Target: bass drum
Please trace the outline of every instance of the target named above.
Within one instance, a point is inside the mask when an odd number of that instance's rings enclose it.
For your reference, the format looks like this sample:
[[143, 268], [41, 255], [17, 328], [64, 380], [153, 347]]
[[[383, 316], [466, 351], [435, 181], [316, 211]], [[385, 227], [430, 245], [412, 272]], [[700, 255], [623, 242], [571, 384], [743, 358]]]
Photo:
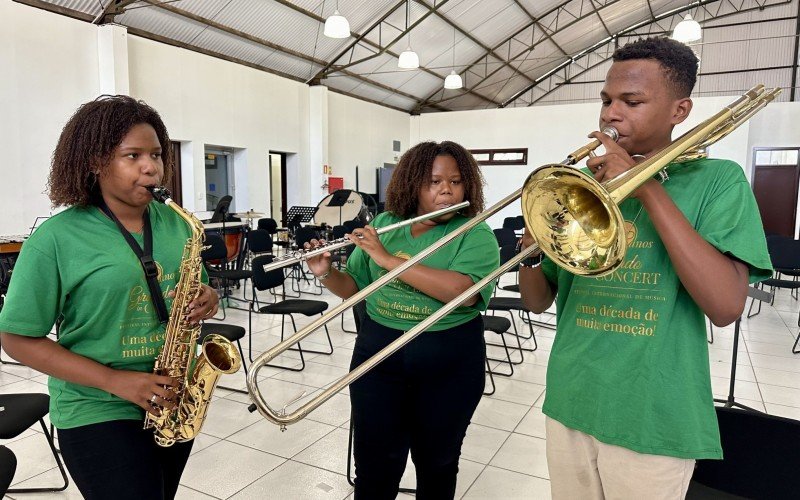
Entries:
[[319, 202], [314, 217], [314, 224], [320, 226], [324, 224], [331, 227], [341, 225], [350, 220], [357, 220], [367, 225], [373, 217], [359, 192], [350, 190], [337, 190], [324, 198]]

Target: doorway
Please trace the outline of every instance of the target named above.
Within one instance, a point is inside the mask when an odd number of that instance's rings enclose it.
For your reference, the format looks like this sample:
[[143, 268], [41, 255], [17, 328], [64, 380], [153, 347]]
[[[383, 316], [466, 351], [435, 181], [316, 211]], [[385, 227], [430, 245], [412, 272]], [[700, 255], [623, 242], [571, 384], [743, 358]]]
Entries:
[[279, 222], [280, 226], [284, 227], [286, 216], [287, 195], [286, 176], [286, 153], [276, 152], [270, 151], [269, 156], [270, 192], [270, 217]]
[[235, 188], [233, 170], [232, 151], [219, 148], [205, 147], [205, 174], [206, 196], [206, 210], [214, 211], [220, 199], [229, 194], [233, 199], [228, 209], [228, 213], [233, 213], [236, 211], [235, 206]]
[[753, 188], [766, 234], [774, 234], [794, 238], [796, 233], [798, 198], [798, 189], [800, 185], [800, 148], [756, 148], [754, 151]]
[[182, 193], [181, 160], [181, 143], [177, 141], [172, 141], [171, 144], [173, 156], [173, 170], [171, 180], [166, 186], [169, 190], [171, 194], [171, 197], [178, 205], [183, 206]]

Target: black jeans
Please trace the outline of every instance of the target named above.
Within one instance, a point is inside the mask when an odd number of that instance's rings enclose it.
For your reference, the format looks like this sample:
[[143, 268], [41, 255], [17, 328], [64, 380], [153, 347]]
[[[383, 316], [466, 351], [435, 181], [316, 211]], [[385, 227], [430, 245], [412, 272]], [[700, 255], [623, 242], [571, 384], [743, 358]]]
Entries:
[[[350, 394], [353, 411], [356, 500], [382, 500], [396, 497], [409, 452], [415, 465], [417, 481], [417, 499], [453, 499], [455, 492], [461, 446], [468, 426], [481, 397], [484, 385], [485, 348], [482, 319], [479, 315], [463, 325], [439, 332], [425, 332], [352, 384]], [[358, 333], [351, 365], [351, 370], [400, 336], [404, 332], [384, 327], [367, 317]]]
[[120, 500], [124, 499], [139, 500], [169, 500], [175, 497], [181, 475], [189, 456], [193, 442], [177, 443], [170, 447], [162, 448], [155, 443], [152, 430], [143, 430], [143, 421], [129, 420], [118, 420], [88, 425], [75, 428], [58, 430], [59, 443], [66, 466], [84, 498], [88, 500]]

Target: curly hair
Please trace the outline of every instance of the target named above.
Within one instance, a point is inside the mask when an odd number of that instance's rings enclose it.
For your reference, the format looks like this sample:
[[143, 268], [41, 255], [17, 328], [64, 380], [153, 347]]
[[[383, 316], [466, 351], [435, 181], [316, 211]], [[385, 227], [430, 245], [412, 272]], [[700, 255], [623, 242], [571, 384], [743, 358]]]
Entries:
[[465, 190], [465, 201], [470, 201], [470, 206], [460, 212], [469, 218], [484, 210], [483, 186], [485, 182], [476, 160], [464, 147], [454, 142], [446, 141], [439, 143], [431, 141], [419, 143], [404, 153], [394, 171], [386, 190], [387, 197], [385, 206], [386, 210], [400, 217], [408, 217], [415, 214], [417, 210], [419, 193], [422, 187], [431, 181], [433, 162], [437, 156], [451, 156], [457, 163]]
[[692, 50], [687, 45], [667, 37], [654, 37], [635, 41], [617, 49], [612, 56], [614, 62], [641, 59], [651, 59], [660, 63], [668, 80], [672, 85], [675, 95], [680, 98], [689, 97], [695, 84], [698, 70], [698, 59]]
[[48, 182], [48, 194], [53, 207], [75, 205], [94, 205], [100, 201], [100, 191], [96, 172], [103, 172], [109, 165], [115, 150], [132, 127], [139, 124], [150, 124], [155, 131], [162, 149], [162, 158], [164, 165], [164, 183], [170, 182], [173, 166], [173, 152], [166, 128], [159, 114], [145, 103], [124, 95], [102, 95], [94, 100], [81, 105], [64, 126], [53, 154]]

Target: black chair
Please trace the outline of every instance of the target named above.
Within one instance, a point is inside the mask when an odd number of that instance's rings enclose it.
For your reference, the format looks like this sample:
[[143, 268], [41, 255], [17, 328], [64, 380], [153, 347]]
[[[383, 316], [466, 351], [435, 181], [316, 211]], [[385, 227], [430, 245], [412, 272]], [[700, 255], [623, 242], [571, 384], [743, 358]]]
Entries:
[[272, 237], [268, 231], [261, 229], [257, 229], [253, 230], [249, 230], [247, 238], [249, 251], [255, 256], [262, 254], [272, 254], [273, 246], [273, 241]]
[[270, 234], [275, 234], [277, 231], [277, 223], [274, 219], [270, 218], [263, 218], [258, 220], [257, 225], [258, 229], [266, 230]]
[[[800, 282], [794, 278], [790, 280], [780, 278], [781, 273], [786, 274], [790, 274], [800, 270], [800, 240], [795, 240], [790, 238], [777, 236], [772, 236], [767, 239], [768, 249], [772, 265], [775, 270], [776, 274], [771, 278], [764, 280], [756, 285], [759, 289], [767, 286], [771, 287], [771, 292], [776, 288], [782, 288], [794, 291], [800, 288]], [[762, 305], [760, 300], [756, 312], [752, 312], [753, 306], [756, 301], [754, 299], [749, 306], [747, 318], [750, 318], [760, 313]], [[800, 352], [797, 345], [800, 344], [800, 332], [798, 335], [792, 348], [792, 352], [796, 354]], [[800, 326], [800, 315], [799, 313], [797, 325]], [[772, 301], [774, 304], [774, 295]]]
[[[514, 372], [513, 364], [511, 360], [510, 353], [504, 335], [510, 327], [511, 323], [509, 319], [503, 317], [483, 315], [483, 319], [484, 331], [490, 331], [499, 335], [502, 340], [502, 345], [505, 349], [506, 359], [492, 358], [488, 357], [488, 352], [486, 358], [487, 372], [489, 375], [491, 386], [491, 391], [484, 391], [484, 395], [493, 395], [496, 389], [494, 378], [494, 374], [510, 377]], [[508, 363], [510, 372], [506, 373], [492, 370], [489, 361], [496, 361]], [[494, 344], [486, 344], [489, 345], [496, 345]]]
[[500, 228], [498, 229], [494, 229], [493, 232], [498, 242], [498, 247], [501, 247], [509, 245], [516, 245], [518, 237], [513, 229], [507, 228]]
[[345, 221], [342, 225], [344, 226], [346, 234], [352, 233], [356, 229], [364, 227], [366, 225], [360, 219], [354, 219], [349, 221]]
[[759, 412], [717, 407], [716, 411], [719, 424], [721, 441], [724, 454], [724, 460], [699, 460], [686, 498], [690, 500], [697, 500], [709, 498], [790, 499], [798, 498], [797, 486], [793, 479], [800, 467], [800, 421], [764, 414]]
[[277, 235], [279, 231], [278, 224], [274, 219], [270, 218], [263, 218], [258, 220], [257, 225], [258, 229], [266, 230], [273, 240], [274, 245], [284, 249], [284, 251], [290, 246], [290, 242], [288, 238], [285, 240], [281, 240]]
[[[255, 309], [255, 303], [251, 302], [248, 315], [249, 325], [249, 355], [252, 362], [252, 313], [281, 315], [281, 342], [284, 338], [284, 328], [286, 315], [290, 318], [294, 332], [298, 331], [293, 314], [301, 314], [307, 316], [322, 315], [328, 307], [328, 303], [323, 301], [298, 299], [288, 299], [280, 301], [265, 305]], [[264, 272], [263, 267], [274, 259], [270, 256], [261, 256], [255, 258], [252, 263], [253, 277], [252, 275], [253, 295], [258, 290], [262, 291], [279, 287], [283, 287], [286, 279], [282, 268]], [[333, 353], [332, 341], [326, 324], [324, 327], [329, 347], [329, 351], [322, 351], [303, 349], [298, 341], [297, 348], [289, 348], [300, 352], [301, 368], [276, 366], [293, 371], [300, 371], [304, 369], [305, 363], [303, 352], [329, 355]]]
[[230, 290], [231, 286], [236, 285], [240, 281], [253, 278], [251, 270], [236, 269], [234, 264], [227, 260], [228, 251], [224, 241], [221, 237], [214, 235], [207, 235], [205, 242], [208, 248], [204, 249], [201, 253], [201, 257], [204, 263], [209, 279], [216, 280], [217, 290], [220, 291], [220, 302], [223, 315], [222, 319], [226, 318], [225, 308], [227, 299], [229, 307], [245, 310], [231, 305], [229, 300], [234, 300], [244, 302], [248, 302], [247, 298], [241, 298], [233, 297]]
[[[346, 259], [353, 250], [354, 245], [348, 245], [348, 246], [332, 251], [332, 263], [337, 266], [338, 270], [342, 268]], [[344, 225], [337, 225], [332, 227], [331, 232], [332, 238], [335, 240], [343, 239], [347, 231]]]
[[[201, 331], [198, 340], [198, 344], [202, 345], [208, 335], [215, 334], [222, 336], [231, 342], [235, 342], [239, 351], [243, 371], [246, 379], [248, 371], [240, 340], [245, 336], [246, 331], [244, 327], [236, 325], [204, 321], [201, 326]], [[220, 388], [239, 393], [248, 394], [248, 391], [221, 385], [217, 385]]]
[[517, 236], [521, 236], [524, 230], [525, 226], [524, 218], [521, 216], [517, 216], [515, 217], [508, 217], [504, 218], [503, 224], [502, 228], [508, 228], [513, 230]]
[[[302, 263], [298, 263], [293, 266], [291, 275], [292, 279], [292, 290], [298, 293], [308, 293], [314, 295], [322, 295], [323, 288], [314, 275], [306, 270]], [[295, 233], [295, 242], [296, 248], [300, 249], [304, 248], [305, 243], [309, 242], [313, 239], [321, 238], [316, 229], [309, 227], [298, 227]], [[305, 292], [301, 290], [300, 283], [301, 280], [312, 286], [312, 291]]]
[[64, 482], [63, 486], [53, 487], [27, 488], [12, 488], [6, 492], [11, 493], [48, 492], [63, 491], [69, 486], [69, 479], [54, 444], [54, 439], [44, 422], [44, 417], [49, 413], [49, 395], [40, 393], [19, 393], [17, 394], [0, 394], [0, 408], [4, 408], [0, 415], [0, 440], [6, 440], [15, 438], [38, 421], [44, 434], [60, 472]]
[[[500, 248], [500, 265], [503, 265], [517, 254], [516, 244], [512, 245], [505, 245]], [[509, 270], [508, 270], [506, 274], [513, 274], [516, 282], [513, 284], [500, 286], [500, 289], [511, 292], [520, 293], [519, 282], [519, 266], [515, 266]]]
[[0, 445], [0, 498], [7, 492], [16, 471], [17, 461], [16, 457], [12, 451], [4, 446]]

